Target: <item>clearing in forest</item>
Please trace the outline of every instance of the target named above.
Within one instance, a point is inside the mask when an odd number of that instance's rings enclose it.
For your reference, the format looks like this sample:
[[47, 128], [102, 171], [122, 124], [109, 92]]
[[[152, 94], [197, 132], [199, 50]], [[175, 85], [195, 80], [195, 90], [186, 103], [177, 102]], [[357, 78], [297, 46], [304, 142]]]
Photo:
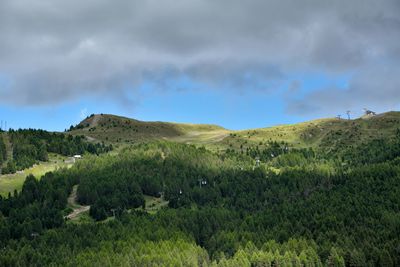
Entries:
[[49, 157], [49, 161], [45, 162], [42, 162], [22, 171], [19, 171], [13, 174], [6, 174], [0, 175], [0, 195], [7, 196], [9, 192], [13, 193], [14, 190], [20, 191], [27, 176], [30, 174], [34, 175], [39, 180], [43, 175], [47, 173], [55, 170], [59, 168], [66, 167], [68, 168], [72, 166], [72, 164], [68, 164], [64, 162], [66, 157], [58, 155], [52, 154]]

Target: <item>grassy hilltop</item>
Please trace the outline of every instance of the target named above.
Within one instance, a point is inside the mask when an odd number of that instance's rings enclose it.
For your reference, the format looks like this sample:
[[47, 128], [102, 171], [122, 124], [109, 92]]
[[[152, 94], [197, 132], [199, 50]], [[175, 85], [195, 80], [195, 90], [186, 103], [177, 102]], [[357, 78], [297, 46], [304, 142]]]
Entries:
[[214, 143], [227, 136], [229, 131], [217, 125], [199, 124], [191, 124], [160, 122], [146, 122], [118, 116], [105, 114], [97, 114], [90, 116], [71, 129], [71, 133], [75, 135], [86, 135], [89, 139], [115, 143], [130, 143], [161, 139], [168, 140], [172, 140], [181, 142], [208, 143]]
[[350, 146], [356, 146], [375, 139], [392, 138], [400, 124], [400, 112], [389, 112], [370, 117], [364, 117], [351, 120], [333, 118], [329, 119], [321, 119], [290, 125], [284, 125], [265, 128], [242, 130], [236, 131], [228, 130], [216, 125], [171, 123], [167, 122], [146, 122], [118, 116], [101, 114], [93, 115], [85, 119], [70, 131], [73, 135], [84, 135], [93, 140], [115, 143], [126, 144], [160, 139], [192, 144], [200, 144], [212, 149], [223, 149], [231, 148], [238, 149], [271, 141], [284, 142], [293, 147], [300, 148], [310, 147], [327, 150], [335, 150]]

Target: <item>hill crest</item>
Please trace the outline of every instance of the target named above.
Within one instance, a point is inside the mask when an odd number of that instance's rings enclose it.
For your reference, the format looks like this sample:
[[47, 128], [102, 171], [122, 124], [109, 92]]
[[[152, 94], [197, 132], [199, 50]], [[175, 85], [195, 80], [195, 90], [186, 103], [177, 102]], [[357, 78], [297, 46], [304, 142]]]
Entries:
[[78, 124], [77, 126], [70, 128], [70, 132], [74, 134], [83, 134], [93, 139], [97, 139], [102, 141], [119, 142], [132, 143], [130, 142], [158, 139], [176, 139], [176, 141], [186, 137], [200, 136], [205, 133], [229, 132], [221, 126], [208, 124], [200, 124], [178, 123], [155, 121], [142, 121], [121, 116], [109, 114], [92, 114]]
[[71, 134], [84, 134], [90, 139], [108, 142], [127, 143], [141, 142], [151, 140], [164, 140], [205, 145], [220, 149], [235, 148], [271, 141], [285, 142], [295, 147], [331, 147], [356, 144], [373, 139], [390, 138], [395, 135], [396, 131], [400, 126], [400, 112], [391, 111], [366, 118], [357, 118], [352, 120], [333, 118], [318, 119], [299, 123], [252, 129], [233, 131], [216, 125], [175, 123], [155, 121], [149, 122], [108, 114], [94, 114], [88, 117], [71, 130]]

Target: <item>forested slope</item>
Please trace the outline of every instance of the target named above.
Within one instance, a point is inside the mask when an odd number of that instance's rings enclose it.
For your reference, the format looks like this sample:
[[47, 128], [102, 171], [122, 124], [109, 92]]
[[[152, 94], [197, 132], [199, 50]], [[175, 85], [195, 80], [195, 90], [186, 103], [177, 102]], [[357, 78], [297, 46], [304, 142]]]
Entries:
[[[164, 142], [140, 144], [124, 149], [118, 154], [87, 157], [70, 169], [48, 174], [39, 181], [30, 176], [21, 192], [0, 201], [0, 235], [1, 239], [0, 262], [12, 265], [102, 265], [107, 266], [126, 265], [243, 266], [345, 266], [396, 266], [400, 264], [400, 157], [400, 133], [391, 137], [368, 142], [361, 146], [351, 147], [332, 153], [321, 153], [312, 149], [294, 148], [281, 143], [267, 143], [273, 148], [284, 148], [283, 152], [258, 164], [254, 160], [257, 155], [231, 150], [218, 154], [192, 145]], [[77, 183], [79, 203], [91, 206], [90, 216], [100, 222], [83, 224], [67, 224], [62, 218], [67, 212], [67, 197]], [[169, 206], [152, 215], [142, 211], [145, 195], [163, 196], [169, 202]]]
[[[48, 161], [48, 153], [54, 153], [66, 156], [71, 156], [75, 154], [81, 154], [85, 153], [98, 154], [110, 151], [113, 147], [110, 145], [106, 145], [103, 143], [89, 143], [84, 136], [74, 136], [61, 133], [53, 133], [42, 130], [28, 129], [21, 129], [15, 130], [11, 129], [7, 132], [5, 132], [0, 135], [0, 167], [4, 164], [5, 166], [1, 169], [1, 174], [14, 173], [19, 170], [25, 169], [30, 167], [34, 164], [41, 161]], [[8, 152], [3, 138], [7, 137], [10, 143], [9, 151]], [[6, 158], [7, 153], [11, 154], [10, 160]]]
[[5, 143], [4, 138], [2, 133], [0, 131], [0, 168], [3, 165], [7, 158], [7, 152]]

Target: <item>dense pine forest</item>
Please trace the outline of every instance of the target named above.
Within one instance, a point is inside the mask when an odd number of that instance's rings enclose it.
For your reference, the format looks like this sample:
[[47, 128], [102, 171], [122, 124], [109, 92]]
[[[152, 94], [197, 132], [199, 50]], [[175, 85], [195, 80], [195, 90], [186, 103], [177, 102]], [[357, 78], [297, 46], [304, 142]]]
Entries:
[[[93, 149], [82, 145], [81, 137], [64, 137], [52, 138], [52, 134], [36, 132], [32, 135], [25, 132], [11, 132], [12, 140], [23, 140], [32, 150], [33, 159], [45, 159], [45, 153], [50, 151], [65, 154], [89, 151], [94, 154], [78, 162], [71, 168], [48, 173], [39, 180], [32, 176], [27, 177], [22, 190], [0, 199], [0, 266], [44, 266], [48, 265], [87, 266], [338, 266], [399, 266], [400, 260], [400, 130], [395, 137], [373, 140], [353, 147], [349, 146], [333, 153], [311, 148], [297, 150], [285, 143], [267, 142], [262, 150], [256, 146], [245, 149], [228, 149], [222, 152], [212, 152], [204, 147], [163, 141], [158, 141], [127, 146], [118, 153], [95, 155], [108, 147], [102, 145]], [[92, 220], [73, 222], [65, 218], [71, 211], [67, 200], [76, 185], [78, 204], [90, 206], [89, 215]], [[162, 198], [168, 205], [153, 213], [145, 211], [147, 197]], [[33, 142], [28, 136], [34, 136], [38, 142]]]
[[0, 134], [0, 166], [6, 161], [7, 153], [5, 143], [3, 138]]
[[40, 161], [48, 161], [48, 153], [55, 153], [60, 155], [69, 156], [86, 153], [97, 154], [104, 153], [112, 150], [112, 145], [106, 145], [103, 143], [89, 143], [84, 136], [74, 136], [61, 133], [53, 133], [42, 130], [28, 129], [21, 129], [15, 130], [11, 129], [7, 133], [11, 146], [12, 154], [12, 158], [6, 162], [6, 147], [3, 136], [0, 136], [0, 167], [5, 162], [5, 166], [0, 172], [4, 174], [11, 173], [28, 168]]

